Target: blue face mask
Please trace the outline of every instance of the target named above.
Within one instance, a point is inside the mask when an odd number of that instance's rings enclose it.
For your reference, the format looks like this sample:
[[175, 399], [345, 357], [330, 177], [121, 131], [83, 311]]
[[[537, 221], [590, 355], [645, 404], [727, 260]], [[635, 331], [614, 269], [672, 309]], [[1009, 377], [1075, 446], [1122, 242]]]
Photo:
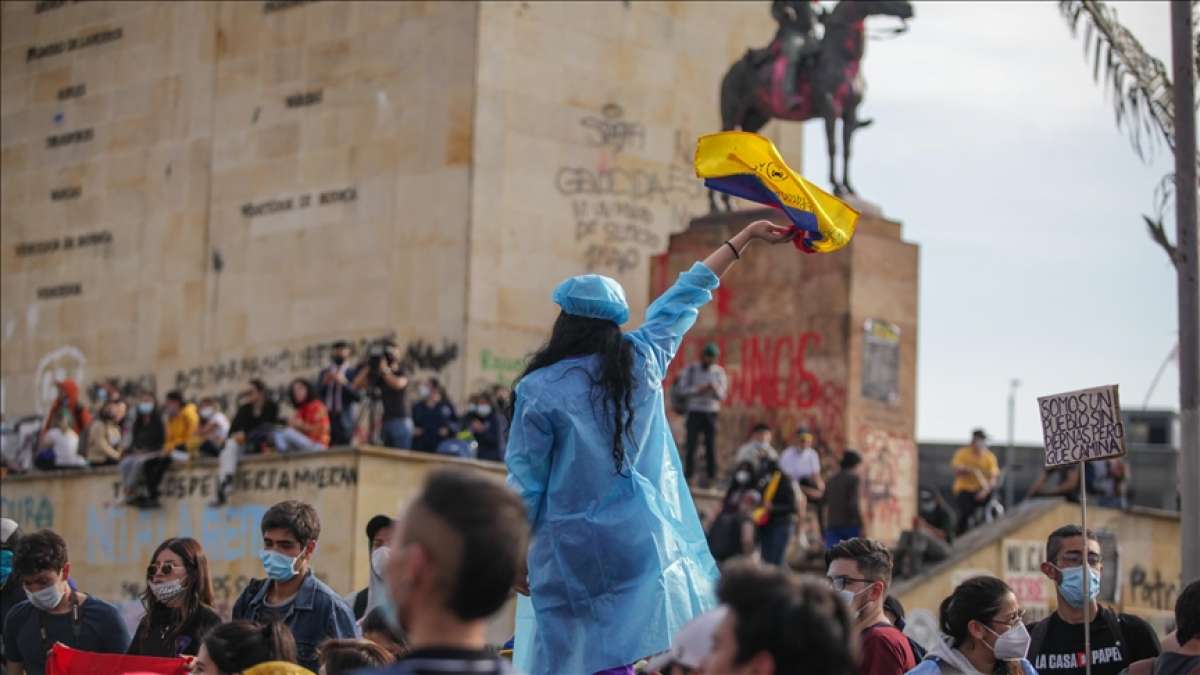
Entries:
[[13, 552], [10, 550], [0, 550], [0, 586], [3, 586], [7, 582], [12, 570]]
[[260, 558], [267, 576], [270, 579], [278, 581], [287, 581], [296, 575], [295, 565], [298, 559], [286, 556], [276, 551], [270, 551], [264, 550], [260, 552]]
[[148, 402], [140, 402], [137, 406], [138, 412], [144, 415], [147, 415], [153, 412], [154, 408], [153, 404]]
[[[1084, 607], [1083, 580], [1083, 565], [1063, 569], [1054, 566], [1062, 574], [1062, 579], [1058, 586], [1060, 592], [1067, 603], [1071, 606], [1078, 609]], [[1094, 601], [1098, 597], [1100, 590], [1101, 575], [1098, 569], [1094, 567], [1089, 567], [1089, 599]]]
[[390, 581], [385, 579], [383, 586], [383, 596], [380, 601], [379, 608], [383, 615], [385, 621], [394, 636], [403, 636], [405, 633], [398, 616], [398, 608], [393, 597]]

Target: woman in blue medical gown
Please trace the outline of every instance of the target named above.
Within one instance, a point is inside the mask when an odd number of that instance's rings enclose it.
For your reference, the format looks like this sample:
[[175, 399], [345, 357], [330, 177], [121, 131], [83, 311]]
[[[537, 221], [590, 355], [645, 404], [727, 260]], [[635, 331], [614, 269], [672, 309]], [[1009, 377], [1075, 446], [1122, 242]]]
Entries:
[[678, 453], [665, 415], [663, 383], [671, 359], [724, 274], [755, 240], [777, 244], [791, 239], [789, 228], [757, 220], [689, 269], [647, 309], [645, 321], [636, 331], [620, 332], [630, 314], [621, 285], [606, 276], [586, 275], [569, 278], [557, 287], [552, 298], [562, 309], [547, 343], [531, 359], [515, 388], [515, 404], [506, 458], [509, 485], [523, 497], [534, 533], [528, 556], [528, 581], [517, 588], [529, 594], [536, 619], [532, 649], [517, 655], [517, 665], [533, 674], [586, 675], [603, 671], [632, 673], [631, 663], [669, 648], [671, 637], [689, 620], [713, 606], [717, 570], [681, 469]]

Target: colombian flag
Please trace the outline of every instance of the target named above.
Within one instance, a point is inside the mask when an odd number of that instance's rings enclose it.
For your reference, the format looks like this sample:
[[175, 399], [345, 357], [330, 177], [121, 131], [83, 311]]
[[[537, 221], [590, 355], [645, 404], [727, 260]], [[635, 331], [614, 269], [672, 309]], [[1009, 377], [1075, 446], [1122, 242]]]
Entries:
[[797, 248], [808, 253], [836, 251], [849, 243], [854, 233], [859, 213], [844, 202], [822, 190], [790, 169], [770, 140], [757, 134], [738, 131], [728, 131], [703, 136], [698, 139], [694, 163], [697, 177], [703, 178], [708, 188], [780, 209], [787, 215], [799, 233], [793, 242]]
[[186, 675], [190, 672], [188, 659], [183, 657], [166, 658], [89, 652], [71, 648], [61, 643], [55, 643], [48, 654], [45, 670], [47, 675]]

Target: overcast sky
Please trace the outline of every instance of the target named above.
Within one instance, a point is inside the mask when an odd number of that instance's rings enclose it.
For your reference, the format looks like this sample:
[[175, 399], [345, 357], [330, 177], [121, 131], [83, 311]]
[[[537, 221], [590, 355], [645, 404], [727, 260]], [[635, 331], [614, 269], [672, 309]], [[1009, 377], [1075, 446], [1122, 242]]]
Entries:
[[[1041, 442], [1035, 396], [1117, 382], [1124, 407], [1140, 406], [1177, 336], [1175, 275], [1163, 251], [1148, 238], [1140, 214], [1152, 212], [1154, 186], [1173, 167], [1170, 152], [1162, 145], [1148, 164], [1140, 160], [1115, 124], [1111, 105], [1093, 79], [1091, 66], [1054, 2], [920, 2], [908, 33], [890, 41], [870, 41], [864, 63], [868, 89], [861, 115], [877, 122], [856, 136], [850, 179], [861, 195], [904, 224], [904, 238], [921, 245], [917, 437], [921, 440], [961, 440], [976, 426], [985, 426], [998, 446], [1006, 439], [1008, 381], [1019, 378], [1016, 419], [1017, 442]], [[1169, 10], [1166, 2], [1118, 2], [1119, 19], [1170, 69]], [[810, 122], [806, 130], [804, 169], [815, 178], [826, 176], [825, 143], [820, 123]], [[1178, 362], [1171, 363], [1150, 399], [1150, 406], [1178, 409]], [[867, 26], [886, 27], [896, 20], [877, 17]], [[1173, 213], [1167, 228], [1174, 234]]]

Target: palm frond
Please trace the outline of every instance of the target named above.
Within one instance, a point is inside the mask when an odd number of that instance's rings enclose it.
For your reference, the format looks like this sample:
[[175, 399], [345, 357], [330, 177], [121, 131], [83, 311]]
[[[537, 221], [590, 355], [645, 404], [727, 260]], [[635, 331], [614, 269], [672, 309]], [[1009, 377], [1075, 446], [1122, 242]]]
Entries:
[[1168, 71], [1162, 62], [1149, 54], [1133, 34], [1119, 22], [1116, 11], [1099, 0], [1062, 0], [1058, 6], [1074, 35], [1082, 28], [1085, 59], [1090, 54], [1093, 67], [1093, 79], [1101, 83], [1113, 104], [1117, 126], [1127, 132], [1134, 150], [1144, 160], [1157, 141], [1164, 141], [1173, 152], [1175, 144], [1175, 129], [1171, 82]]

